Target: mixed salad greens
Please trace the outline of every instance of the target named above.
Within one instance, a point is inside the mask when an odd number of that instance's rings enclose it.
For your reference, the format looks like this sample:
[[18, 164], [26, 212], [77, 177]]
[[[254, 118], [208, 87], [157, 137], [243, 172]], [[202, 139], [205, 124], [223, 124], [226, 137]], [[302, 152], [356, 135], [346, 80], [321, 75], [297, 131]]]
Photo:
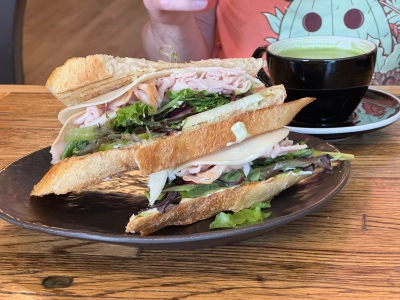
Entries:
[[[331, 160], [346, 160], [353, 159], [354, 155], [335, 152], [324, 152], [311, 149], [303, 149], [273, 158], [261, 158], [257, 159], [252, 162], [250, 170], [246, 176], [243, 170], [233, 170], [223, 174], [216, 180], [210, 184], [198, 184], [191, 182], [186, 182], [180, 177], [175, 178], [172, 182], [166, 184], [155, 204], [151, 207], [140, 212], [136, 217], [142, 217], [147, 215], [149, 209], [156, 208], [159, 212], [164, 213], [166, 208], [170, 205], [178, 205], [182, 199], [204, 197], [218, 191], [235, 187], [251, 182], [263, 181], [276, 176], [282, 176], [289, 172], [300, 174], [307, 174], [303, 172], [312, 172], [318, 166], [322, 168], [325, 172], [331, 173], [332, 169]], [[222, 212], [217, 215], [215, 221], [211, 223], [210, 229], [238, 227], [253, 224], [262, 221], [271, 214], [260, 209], [270, 208], [270, 199], [265, 202], [255, 204], [250, 208], [231, 214]], [[145, 194], [149, 199], [149, 190]]]
[[177, 92], [167, 91], [166, 96], [166, 100], [160, 108], [156, 111], [150, 105], [142, 103], [138, 101], [133, 104], [117, 110], [117, 116], [112, 119], [108, 119], [107, 123], [103, 125], [96, 125], [80, 128], [73, 128], [68, 131], [64, 137], [64, 139], [68, 144], [62, 155], [62, 159], [75, 155], [78, 156], [105, 150], [116, 148], [146, 139], [153, 138], [162, 135], [169, 135], [174, 131], [178, 131], [182, 130], [183, 122], [187, 117], [215, 108], [247, 96], [251, 93], [251, 88], [248, 92], [241, 94], [229, 94], [209, 93], [206, 91], [198, 91], [187, 89]]
[[271, 208], [271, 203], [270, 203], [272, 199], [269, 199], [266, 201], [253, 204], [250, 208], [241, 210], [241, 211], [233, 213], [229, 213], [221, 212], [216, 215], [215, 219], [209, 226], [210, 229], [230, 228], [241, 227], [255, 224], [260, 222], [267, 218], [271, 215], [271, 212], [265, 212], [261, 209]]

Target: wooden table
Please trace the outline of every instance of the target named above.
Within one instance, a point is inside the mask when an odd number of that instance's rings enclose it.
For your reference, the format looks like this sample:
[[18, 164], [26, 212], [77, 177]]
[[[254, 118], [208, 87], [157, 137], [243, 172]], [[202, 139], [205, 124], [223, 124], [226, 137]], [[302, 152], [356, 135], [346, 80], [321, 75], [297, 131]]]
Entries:
[[[334, 144], [344, 152], [355, 154], [356, 158], [352, 163], [351, 177], [342, 191], [323, 207], [315, 212], [294, 222], [258, 237], [229, 246], [189, 251], [140, 250], [132, 247], [111, 245], [50, 235], [23, 229], [0, 220], [0, 299], [210, 299], [265, 299], [269, 297], [288, 299], [400, 299], [400, 121], [381, 130], [354, 137]], [[63, 106], [42, 87], [32, 86], [0, 86], [0, 169], [22, 156], [51, 144], [60, 126], [57, 120], [57, 113]], [[381, 89], [400, 96], [400, 87], [382, 87]]]

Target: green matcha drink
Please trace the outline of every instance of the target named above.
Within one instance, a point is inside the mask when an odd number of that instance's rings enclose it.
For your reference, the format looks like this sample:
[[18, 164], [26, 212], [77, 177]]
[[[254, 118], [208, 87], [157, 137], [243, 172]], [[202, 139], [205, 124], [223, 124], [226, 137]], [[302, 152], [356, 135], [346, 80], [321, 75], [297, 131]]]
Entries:
[[350, 57], [360, 55], [364, 53], [360, 50], [354, 49], [345, 49], [337, 47], [296, 47], [294, 48], [289, 48], [278, 52], [277, 54], [281, 56], [288, 57], [296, 58], [313, 59], [332, 59]]
[[285, 102], [296, 100], [305, 97], [313, 97], [317, 99], [305, 107], [295, 116], [292, 122], [300, 126], [323, 127], [338, 127], [345, 126], [362, 99], [370, 84], [375, 65], [377, 47], [372, 41], [350, 37], [326, 36], [309, 36], [307, 37], [290, 38], [277, 41], [267, 46], [258, 47], [255, 52], [254, 57], [260, 57], [265, 51], [267, 67], [270, 74], [259, 75], [259, 78], [267, 79], [266, 84], [276, 85], [280, 84], [284, 85], [287, 95]]

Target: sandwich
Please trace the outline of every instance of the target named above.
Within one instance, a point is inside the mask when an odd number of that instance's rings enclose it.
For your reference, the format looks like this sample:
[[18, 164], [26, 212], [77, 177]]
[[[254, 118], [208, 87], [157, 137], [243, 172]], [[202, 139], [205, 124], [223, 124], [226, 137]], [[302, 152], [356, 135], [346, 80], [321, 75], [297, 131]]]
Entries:
[[41, 196], [52, 193], [61, 194], [78, 191], [130, 170], [139, 169], [142, 175], [148, 176], [149, 209], [133, 214], [126, 227], [126, 232], [148, 235], [167, 226], [188, 224], [217, 215], [225, 211], [239, 212], [264, 202], [303, 179], [319, 172], [332, 170], [331, 160], [352, 158], [334, 153], [321, 153], [309, 148], [304, 144], [294, 144], [287, 137], [289, 131], [285, 127], [300, 110], [315, 99], [305, 98], [285, 103], [286, 92], [283, 86], [265, 87], [255, 76], [263, 64], [262, 59], [216, 59], [186, 63], [152, 62], [140, 59], [119, 58], [103, 55], [95, 55], [84, 58], [76, 58], [69, 60], [51, 74], [46, 85], [53, 95], [67, 106], [58, 116], [63, 126], [51, 148], [52, 166], [32, 191], [31, 196]]
[[284, 104], [286, 93], [283, 86], [265, 87], [255, 76], [263, 64], [262, 60], [253, 58], [233, 59], [215, 59], [186, 63], [151, 62], [143, 59], [117, 58], [105, 55], [95, 55], [84, 58], [72, 58], [51, 74], [46, 84], [48, 89], [67, 106], [59, 114], [59, 119], [63, 126], [51, 149], [53, 166], [32, 191], [31, 195], [40, 196], [52, 193], [61, 194], [79, 190], [107, 179], [117, 174], [138, 168], [146, 176], [172, 167], [256, 135], [281, 128], [289, 123], [298, 111], [315, 99], [305, 98]]
[[[289, 130], [285, 128], [275, 130], [257, 135], [219, 150], [194, 159], [169, 169], [158, 172], [149, 176], [149, 190], [147, 194], [149, 201], [149, 207], [131, 216], [125, 232], [131, 233], [140, 232], [141, 235], [147, 235], [171, 225], [185, 225], [217, 215], [216, 220], [210, 224], [210, 229], [236, 227], [253, 224], [262, 221], [269, 214], [261, 212], [261, 208], [270, 207], [269, 200], [284, 190], [304, 179], [320, 172], [332, 173], [334, 161], [353, 159], [352, 155], [339, 153], [323, 152], [309, 148], [304, 142], [295, 144], [287, 137]], [[226, 214], [227, 210], [235, 214]]]

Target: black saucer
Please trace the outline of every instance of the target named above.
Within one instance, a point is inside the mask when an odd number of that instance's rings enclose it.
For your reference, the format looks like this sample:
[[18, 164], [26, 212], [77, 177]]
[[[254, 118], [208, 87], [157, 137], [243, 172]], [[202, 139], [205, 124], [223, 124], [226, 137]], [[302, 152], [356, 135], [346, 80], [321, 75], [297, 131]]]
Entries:
[[350, 119], [344, 122], [337, 124], [332, 124], [329, 126], [320, 126], [312, 124], [306, 124], [292, 121], [287, 127], [290, 131], [317, 136], [326, 140], [334, 140], [352, 137], [353, 136], [373, 131], [379, 130], [393, 123], [400, 118], [400, 101], [396, 96], [371, 88], [369, 88], [362, 100]]

